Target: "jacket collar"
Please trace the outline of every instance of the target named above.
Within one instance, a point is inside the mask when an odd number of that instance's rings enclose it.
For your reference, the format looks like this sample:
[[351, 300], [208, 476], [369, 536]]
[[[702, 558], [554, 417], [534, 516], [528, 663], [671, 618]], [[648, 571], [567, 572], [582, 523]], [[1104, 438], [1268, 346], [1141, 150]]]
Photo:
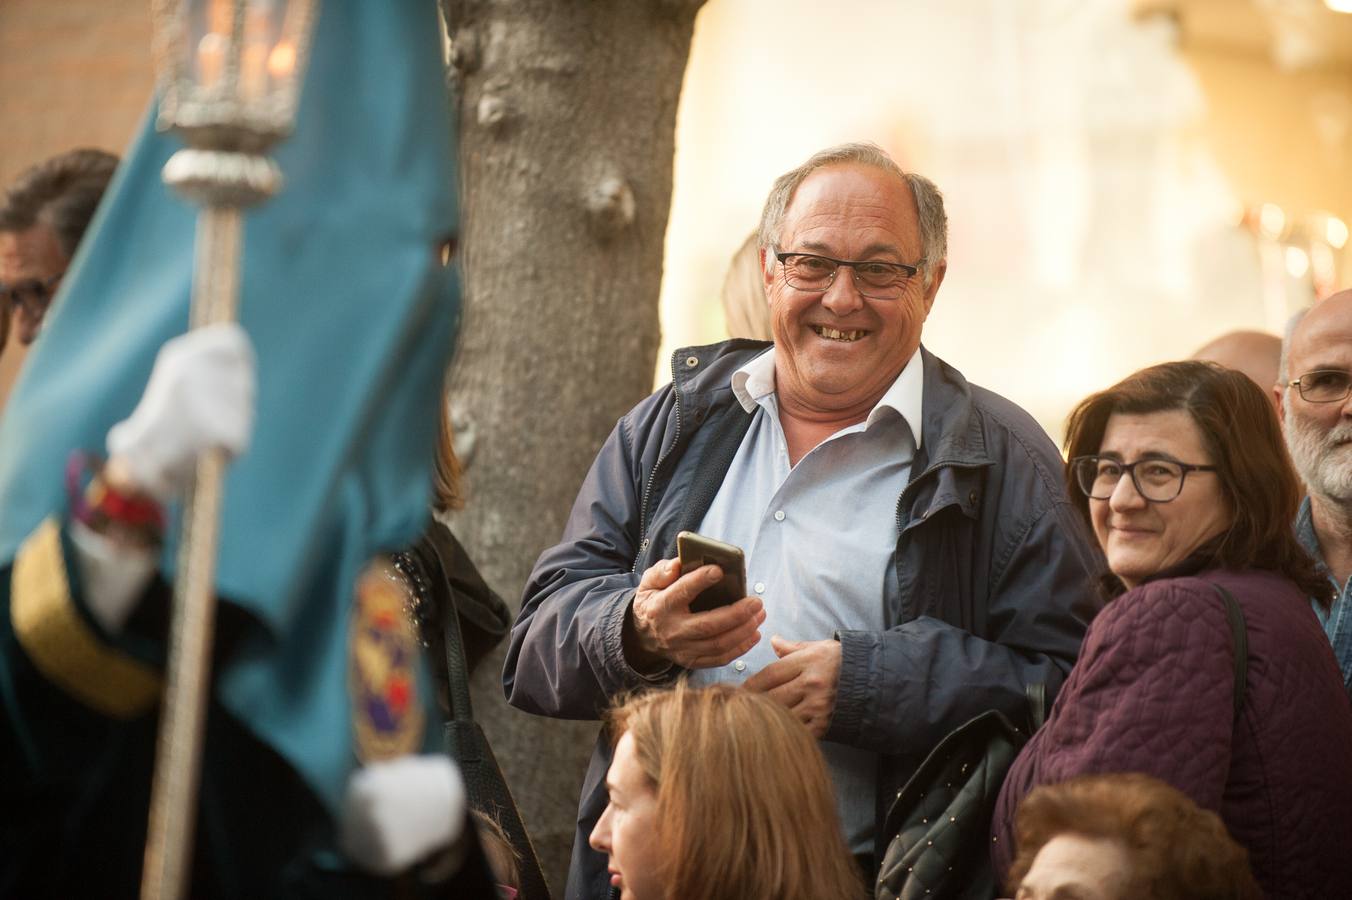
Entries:
[[[974, 411], [971, 387], [959, 371], [945, 363], [922, 346], [921, 351], [924, 383], [921, 415], [924, 456], [928, 459], [927, 468], [943, 465], [978, 467], [991, 464], [980, 419]], [[725, 402], [738, 403], [731, 388], [731, 375], [752, 358], [772, 346], [771, 342], [735, 339], [724, 342], [678, 349], [672, 356], [672, 379], [684, 416], [707, 409], [711, 404]]]
[[[865, 418], [863, 425], [868, 428], [883, 415], [883, 410], [890, 410], [900, 417], [910, 431], [916, 448], [922, 445], [921, 413], [923, 394], [923, 363], [918, 349]], [[731, 375], [732, 390], [745, 411], [753, 414], [758, 405], [765, 405], [767, 395], [776, 394], [776, 357], [771, 349], [754, 356]]]
[[756, 355], [772, 346], [771, 342], [742, 339], [733, 339], [714, 344], [685, 347], [675, 350], [671, 360], [672, 384], [684, 407], [708, 406], [722, 391], [735, 402], [730, 385], [731, 374]]
[[992, 464], [980, 418], [974, 407], [971, 387], [962, 374], [921, 346], [924, 363], [924, 388], [922, 410], [922, 427], [925, 438], [926, 469], [946, 465], [964, 467], [979, 467]]

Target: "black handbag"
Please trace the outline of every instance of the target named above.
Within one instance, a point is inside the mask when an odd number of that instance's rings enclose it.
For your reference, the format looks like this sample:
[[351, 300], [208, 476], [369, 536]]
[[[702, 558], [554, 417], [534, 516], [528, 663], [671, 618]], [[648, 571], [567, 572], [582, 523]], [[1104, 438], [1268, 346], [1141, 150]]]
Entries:
[[988, 836], [994, 807], [1007, 772], [1030, 735], [1041, 725], [1045, 712], [1045, 686], [1037, 683], [1026, 688], [1029, 721], [1019, 729], [1003, 714], [992, 709], [973, 718], [945, 736], [906, 783], [889, 809], [884, 827], [889, 839], [875, 886], [876, 900], [914, 900], [918, 898], [976, 898], [987, 900], [996, 896], [997, 886], [989, 859]]
[[[999, 887], [990, 863], [988, 835], [996, 801], [1005, 778], [1020, 749], [1043, 722], [1045, 715], [1045, 687], [1041, 683], [1027, 687], [1029, 721], [1024, 729], [1017, 728], [1004, 715], [994, 710], [983, 713], [948, 734], [925, 760], [894, 800], [885, 822], [885, 834], [891, 836], [875, 886], [875, 900], [915, 900], [919, 898], [995, 898]], [[1212, 584], [1224, 603], [1231, 635], [1234, 660], [1233, 714], [1237, 721], [1244, 704], [1247, 675], [1247, 629], [1241, 608], [1228, 589]]]
[[448, 752], [458, 764], [465, 783], [470, 808], [486, 813], [497, 821], [507, 836], [516, 854], [520, 881], [519, 897], [523, 900], [550, 900], [550, 893], [536, 853], [517, 806], [481, 725], [473, 717], [469, 685], [469, 674], [458, 614], [455, 605], [455, 590], [446, 592], [451, 602], [442, 615], [451, 715], [444, 728]]

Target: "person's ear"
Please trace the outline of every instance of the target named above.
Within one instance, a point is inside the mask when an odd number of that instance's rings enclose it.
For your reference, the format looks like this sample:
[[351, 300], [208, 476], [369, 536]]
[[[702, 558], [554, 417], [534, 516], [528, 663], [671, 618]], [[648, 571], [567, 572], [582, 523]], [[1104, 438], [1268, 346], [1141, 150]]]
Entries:
[[925, 291], [924, 304], [927, 317], [932, 307], [939, 288], [943, 281], [946, 273], [946, 259], [935, 265], [931, 270], [931, 279], [929, 284]]

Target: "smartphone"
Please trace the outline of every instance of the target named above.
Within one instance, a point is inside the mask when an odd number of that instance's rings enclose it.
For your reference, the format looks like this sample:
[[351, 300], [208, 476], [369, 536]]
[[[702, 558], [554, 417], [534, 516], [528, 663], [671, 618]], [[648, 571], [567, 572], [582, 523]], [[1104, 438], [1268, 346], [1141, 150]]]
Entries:
[[677, 536], [677, 547], [683, 575], [709, 564], [715, 564], [722, 570], [723, 576], [720, 581], [706, 589], [692, 601], [689, 609], [693, 612], [703, 612], [731, 604], [746, 596], [745, 569], [744, 554], [741, 548], [688, 531], [682, 531]]

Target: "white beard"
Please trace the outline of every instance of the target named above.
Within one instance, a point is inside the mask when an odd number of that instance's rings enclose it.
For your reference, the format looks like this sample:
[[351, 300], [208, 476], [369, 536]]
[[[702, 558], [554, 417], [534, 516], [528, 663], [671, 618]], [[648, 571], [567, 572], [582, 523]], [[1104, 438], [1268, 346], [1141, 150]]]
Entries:
[[1352, 422], [1342, 421], [1326, 432], [1322, 432], [1316, 423], [1303, 420], [1293, 415], [1291, 407], [1288, 403], [1285, 410], [1284, 433], [1294, 466], [1312, 493], [1340, 504], [1352, 503]]

